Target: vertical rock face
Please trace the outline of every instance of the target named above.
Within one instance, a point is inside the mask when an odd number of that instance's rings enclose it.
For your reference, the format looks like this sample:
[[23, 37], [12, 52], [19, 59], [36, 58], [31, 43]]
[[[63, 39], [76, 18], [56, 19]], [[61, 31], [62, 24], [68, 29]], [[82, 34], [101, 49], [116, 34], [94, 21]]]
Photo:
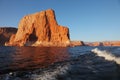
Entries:
[[11, 35], [15, 34], [17, 31], [17, 29], [16, 28], [6, 27], [1, 27], [0, 30], [0, 46], [4, 46], [5, 42], [9, 41]]
[[66, 27], [65, 27], [58, 25], [56, 20], [54, 11], [51, 9], [47, 9], [49, 10], [39, 12], [37, 13], [28, 15], [23, 17], [20, 22], [18, 26], [18, 30], [16, 34], [11, 36], [11, 37], [8, 43], [6, 43], [6, 45], [11, 46], [25, 46], [25, 45], [29, 46], [33, 45], [31, 46], [65, 46], [69, 45], [70, 38], [69, 37], [69, 29]]

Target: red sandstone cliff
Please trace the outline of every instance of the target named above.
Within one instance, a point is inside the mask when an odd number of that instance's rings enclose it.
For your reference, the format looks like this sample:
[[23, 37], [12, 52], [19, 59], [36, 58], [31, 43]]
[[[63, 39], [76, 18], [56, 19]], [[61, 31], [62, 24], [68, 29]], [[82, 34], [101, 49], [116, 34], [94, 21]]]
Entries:
[[56, 20], [54, 11], [52, 9], [48, 9], [48, 10], [35, 13], [36, 14], [31, 14], [23, 17], [20, 22], [18, 26], [18, 30], [16, 34], [11, 36], [11, 37], [8, 43], [6, 43], [6, 46], [32, 46], [30, 45], [35, 46], [68, 46], [70, 41], [69, 34], [69, 29], [66, 27], [65, 27], [58, 25]]
[[1, 27], [0, 30], [0, 46], [3, 46], [7, 40], [8, 42], [9, 40], [11, 35], [15, 34], [17, 31], [17, 29], [16, 28], [6, 27]]

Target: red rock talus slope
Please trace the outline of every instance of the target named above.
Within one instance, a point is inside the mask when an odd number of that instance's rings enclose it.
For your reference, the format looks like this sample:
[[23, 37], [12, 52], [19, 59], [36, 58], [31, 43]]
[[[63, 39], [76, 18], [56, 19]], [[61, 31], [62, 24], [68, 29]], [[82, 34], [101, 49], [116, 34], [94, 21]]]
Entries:
[[17, 29], [16, 28], [6, 27], [0, 27], [0, 46], [4, 46], [5, 42], [9, 41], [11, 35], [16, 33], [17, 31]]
[[48, 9], [48, 10], [35, 13], [36, 14], [31, 14], [23, 17], [20, 22], [18, 26], [18, 30], [16, 34], [11, 37], [8, 43], [5, 44], [8, 46], [68, 46], [70, 42], [69, 33], [69, 29], [66, 27], [65, 27], [58, 25], [56, 20], [54, 11], [52, 9]]

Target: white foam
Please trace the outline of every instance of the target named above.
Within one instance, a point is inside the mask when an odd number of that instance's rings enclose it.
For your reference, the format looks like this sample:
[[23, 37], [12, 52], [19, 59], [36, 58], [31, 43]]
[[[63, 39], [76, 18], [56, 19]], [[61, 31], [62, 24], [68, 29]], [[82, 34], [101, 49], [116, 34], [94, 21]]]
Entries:
[[68, 66], [66, 65], [64, 66], [60, 66], [55, 69], [51, 71], [47, 71], [49, 70], [43, 72], [42, 74], [33, 74], [32, 77], [33, 80], [56, 80], [56, 76], [59, 75], [64, 75], [68, 69]]
[[116, 57], [112, 54], [111, 53], [104, 50], [105, 51], [102, 51], [97, 48], [96, 48], [92, 50], [91, 51], [101, 57], [103, 57], [107, 60], [112, 61], [114, 61], [118, 64], [120, 64], [120, 57]]

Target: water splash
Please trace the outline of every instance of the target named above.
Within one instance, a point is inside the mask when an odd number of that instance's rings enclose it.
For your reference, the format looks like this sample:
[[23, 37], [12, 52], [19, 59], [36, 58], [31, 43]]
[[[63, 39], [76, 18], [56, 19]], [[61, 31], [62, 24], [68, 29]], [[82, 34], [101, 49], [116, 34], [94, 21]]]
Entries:
[[120, 64], [120, 57], [117, 57], [115, 56], [111, 53], [104, 50], [105, 51], [102, 51], [97, 48], [93, 49], [91, 51], [101, 57], [103, 57], [107, 60], [112, 61], [114, 61], [118, 64]]
[[57, 76], [60, 75], [65, 75], [68, 69], [68, 65], [63, 65], [65, 66], [60, 66], [53, 70], [49, 70], [45, 71], [41, 74], [33, 74], [32, 76], [32, 80], [57, 80]]

